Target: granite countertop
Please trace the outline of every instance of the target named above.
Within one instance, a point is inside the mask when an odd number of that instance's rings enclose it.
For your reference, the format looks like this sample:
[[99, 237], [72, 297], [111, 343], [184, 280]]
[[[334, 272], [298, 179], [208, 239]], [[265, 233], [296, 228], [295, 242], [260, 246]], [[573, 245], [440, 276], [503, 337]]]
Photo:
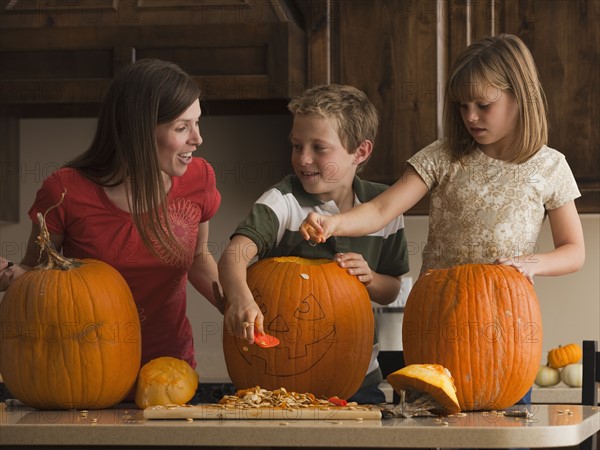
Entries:
[[145, 420], [141, 410], [124, 406], [114, 409], [83, 411], [43, 411], [20, 406], [10, 406], [0, 403], [0, 446], [13, 447], [21, 445], [39, 446], [90, 445], [111, 446], [116, 448], [134, 445], [138, 446], [253, 447], [287, 447], [291, 445], [322, 448], [367, 447], [389, 448], [414, 447], [432, 447], [461, 448], [467, 446], [485, 448], [571, 446], [579, 443], [600, 430], [600, 411], [598, 407], [574, 405], [530, 405], [530, 418], [508, 417], [501, 413], [483, 412], [471, 412], [443, 418], [425, 417], [407, 419], [337, 420], [333, 417], [321, 420], [254, 420], [243, 417], [231, 417], [227, 420]]

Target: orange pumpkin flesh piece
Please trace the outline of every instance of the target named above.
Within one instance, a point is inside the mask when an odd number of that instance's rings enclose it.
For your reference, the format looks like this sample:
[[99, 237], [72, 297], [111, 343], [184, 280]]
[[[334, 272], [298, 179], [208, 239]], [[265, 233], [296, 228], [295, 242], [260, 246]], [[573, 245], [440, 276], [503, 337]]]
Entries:
[[447, 369], [440, 365], [434, 364], [412, 364], [388, 375], [387, 380], [396, 392], [401, 395], [401, 391], [407, 388], [418, 392], [430, 394], [439, 404], [442, 409], [441, 411], [436, 411], [444, 415], [450, 415], [460, 412], [460, 408], [453, 379]]
[[280, 340], [275, 337], [259, 331], [255, 326], [254, 331], [254, 343], [259, 346], [263, 348], [271, 348], [276, 346], [280, 344]]

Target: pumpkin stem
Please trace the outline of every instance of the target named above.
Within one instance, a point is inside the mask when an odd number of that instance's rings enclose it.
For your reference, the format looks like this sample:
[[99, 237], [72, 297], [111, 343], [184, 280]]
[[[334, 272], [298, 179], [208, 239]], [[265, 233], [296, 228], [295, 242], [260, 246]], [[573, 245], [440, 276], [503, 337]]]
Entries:
[[65, 190], [61, 196], [59, 202], [47, 209], [43, 215], [38, 212], [37, 216], [40, 226], [40, 233], [35, 241], [40, 247], [40, 254], [39, 259], [40, 261], [44, 252], [47, 256], [47, 261], [39, 265], [39, 268], [43, 270], [59, 269], [64, 270], [68, 270], [80, 265], [75, 260], [65, 257], [58, 252], [51, 240], [47, 227], [45, 218], [48, 212], [60, 205], [63, 201], [67, 191]]

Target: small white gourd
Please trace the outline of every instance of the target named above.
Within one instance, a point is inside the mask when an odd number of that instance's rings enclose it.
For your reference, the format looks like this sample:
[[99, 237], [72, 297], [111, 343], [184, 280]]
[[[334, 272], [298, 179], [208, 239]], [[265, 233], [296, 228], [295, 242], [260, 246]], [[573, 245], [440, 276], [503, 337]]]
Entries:
[[561, 381], [561, 378], [559, 370], [552, 367], [546, 365], [542, 365], [538, 370], [537, 376], [534, 381], [537, 386], [544, 387], [548, 387], [553, 386], [557, 384]]
[[569, 386], [574, 387], [582, 387], [583, 369], [583, 365], [578, 363], [574, 364], [570, 364], [562, 368], [560, 375], [563, 382]]

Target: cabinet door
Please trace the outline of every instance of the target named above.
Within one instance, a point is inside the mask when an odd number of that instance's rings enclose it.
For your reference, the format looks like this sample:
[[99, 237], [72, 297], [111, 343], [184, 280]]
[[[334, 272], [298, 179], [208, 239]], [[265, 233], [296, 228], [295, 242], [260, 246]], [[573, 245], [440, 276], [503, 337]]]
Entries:
[[520, 36], [533, 54], [547, 98], [549, 126], [549, 146], [563, 153], [572, 169], [582, 194], [577, 203], [580, 212], [600, 213], [600, 133], [598, 125], [600, 121], [600, 84], [599, 80], [600, 66], [600, 5], [598, 1], [588, 0], [573, 1], [563, 0], [503, 0], [503, 9], [499, 24], [502, 31]]
[[396, 179], [407, 159], [420, 148], [437, 139], [437, 116], [442, 87], [438, 81], [436, 57], [437, 52], [438, 26], [435, 0], [416, 2], [389, 0], [363, 1], [357, 0], [336, 2], [333, 24], [336, 28], [333, 53], [334, 78], [344, 84], [354, 85], [365, 92], [380, 112], [380, 126], [373, 153], [361, 176], [369, 180], [388, 183]]
[[[419, 149], [441, 136], [442, 93], [449, 65], [467, 45], [486, 36], [505, 32], [520, 36], [532, 52], [547, 96], [550, 128], [549, 145], [566, 155], [583, 195], [576, 201], [580, 212], [600, 213], [600, 135], [597, 125], [600, 121], [599, 91], [600, 11], [597, 0], [370, 0], [333, 0], [331, 27], [332, 31], [332, 81], [354, 85], [365, 91], [381, 113], [381, 122], [373, 156], [361, 175], [366, 179], [387, 183], [393, 183], [400, 175], [406, 160]], [[423, 201], [408, 213], [427, 213], [427, 202]]]

